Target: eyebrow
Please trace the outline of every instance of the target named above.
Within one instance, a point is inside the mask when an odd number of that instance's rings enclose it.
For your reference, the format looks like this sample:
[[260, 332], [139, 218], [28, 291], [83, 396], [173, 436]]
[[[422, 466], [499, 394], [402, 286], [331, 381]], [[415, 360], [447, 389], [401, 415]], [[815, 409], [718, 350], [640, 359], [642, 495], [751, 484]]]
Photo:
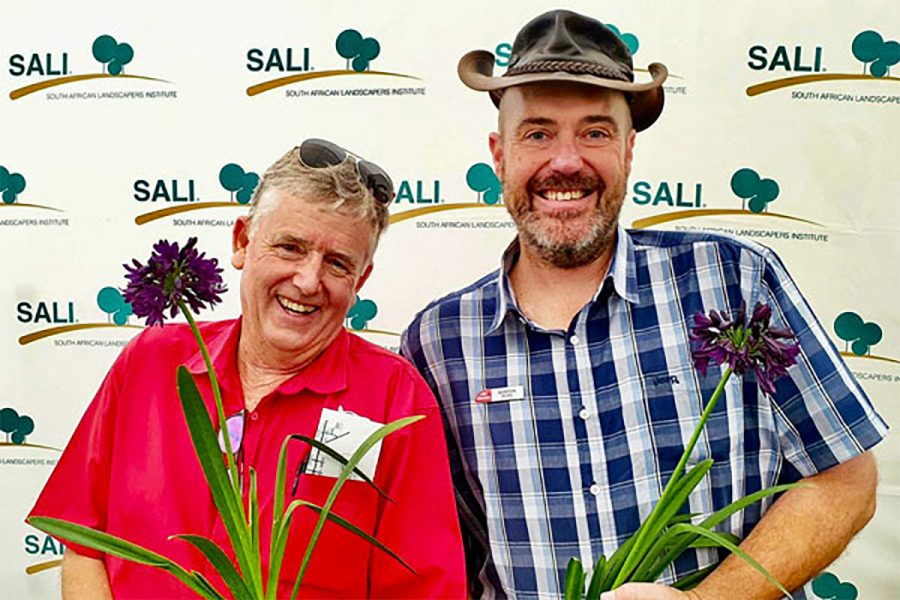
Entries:
[[[614, 118], [608, 115], [603, 115], [598, 114], [594, 115], [588, 115], [581, 119], [580, 124], [586, 124], [588, 125], [601, 123], [611, 125], [615, 131], [618, 131], [618, 125]], [[530, 117], [524, 119], [518, 123], [516, 130], [518, 131], [529, 126], [548, 126], [556, 124], [556, 120], [546, 117]]]

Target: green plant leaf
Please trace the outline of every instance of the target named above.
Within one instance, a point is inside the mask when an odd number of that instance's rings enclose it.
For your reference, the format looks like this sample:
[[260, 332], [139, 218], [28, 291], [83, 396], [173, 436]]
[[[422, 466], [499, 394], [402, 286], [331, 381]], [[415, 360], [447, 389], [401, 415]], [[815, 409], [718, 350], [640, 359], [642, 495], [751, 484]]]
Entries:
[[691, 589], [697, 585], [719, 566], [715, 564], [706, 567], [698, 571], [688, 575], [678, 580], [672, 584], [674, 588], [685, 591]]
[[254, 561], [248, 527], [244, 517], [242, 499], [236, 495], [229, 478], [209, 415], [193, 377], [184, 365], [179, 365], [177, 373], [178, 391], [190, 434], [200, 463], [207, 480], [214, 501], [230, 539], [241, 570], [249, 580], [253, 588], [261, 587], [261, 582], [254, 581], [254, 562], [258, 565], [260, 561]]
[[[766, 497], [798, 487], [806, 487], [808, 484], [792, 483], [772, 487], [757, 491], [734, 502], [714, 513], [702, 521], [699, 526], [711, 530], [717, 525], [736, 513], [750, 505], [761, 500]], [[679, 537], [678, 541], [666, 544], [668, 547], [663, 554], [655, 559], [653, 563], [642, 565], [643, 570], [639, 577], [636, 581], [656, 581], [670, 563], [674, 561], [698, 537], [693, 535]]]
[[275, 596], [280, 575], [286, 543], [289, 534], [292, 518], [297, 508], [311, 504], [303, 499], [298, 499], [291, 502], [288, 506], [279, 522], [278, 528], [273, 530], [272, 536], [273, 538], [269, 564], [269, 579], [270, 583], [266, 595], [267, 600], [275, 600]]
[[170, 573], [191, 589], [203, 597], [212, 600], [221, 600], [222, 596], [213, 589], [213, 595], [198, 581], [197, 577], [169, 559], [126, 540], [98, 530], [59, 519], [48, 517], [35, 516], [25, 519], [29, 524], [42, 531], [77, 544], [91, 548], [123, 559], [161, 569]]
[[[691, 542], [688, 547], [691, 548], [701, 548], [720, 547], [720, 543], [708, 539], [702, 538], [700, 539], [696, 539]], [[728, 540], [735, 545], [739, 545], [742, 540], [736, 535], [726, 532], [715, 532], [721, 536]]]
[[[333, 458], [343, 465], [347, 465], [348, 459], [321, 441], [301, 434], [292, 434], [289, 438], [302, 441], [312, 446]], [[390, 502], [395, 503], [395, 501], [391, 498], [366, 475], [363, 471], [358, 468], [354, 467], [353, 473], [358, 476], [364, 481], [374, 488], [380, 495]]]
[[[416, 574], [416, 571], [409, 565], [397, 554], [375, 538], [357, 526], [333, 512], [327, 513], [327, 519], [355, 534], [369, 542], [377, 548], [391, 556], [412, 574]], [[323, 512], [323, 508], [312, 503], [306, 502], [303, 506], [311, 509], [320, 514]]]
[[691, 531], [701, 536], [716, 542], [721, 546], [729, 550], [741, 558], [767, 579], [771, 583], [779, 589], [786, 596], [790, 599], [791, 593], [767, 571], [768, 570], [727, 538], [716, 532], [711, 531], [701, 526], [689, 524], [678, 524], [673, 527]]
[[398, 419], [381, 427], [368, 436], [352, 455], [337, 479], [323, 507], [318, 520], [306, 548], [290, 599], [295, 600], [312, 553], [322, 529], [340, 490], [359, 462], [371, 448], [385, 437], [398, 430], [424, 418], [424, 415], [414, 415], [409, 417]]
[[638, 540], [631, 549], [626, 560], [612, 585], [613, 590], [629, 580], [631, 576], [640, 563], [644, 561], [649, 550], [657, 543], [660, 536], [671, 520], [685, 503], [694, 489], [702, 480], [712, 466], [714, 460], [708, 459], [697, 464], [676, 483], [664, 491], [659, 501], [636, 534]]
[[275, 596], [280, 573], [280, 569], [284, 546], [279, 546], [279, 534], [282, 526], [284, 502], [286, 494], [286, 462], [288, 446], [291, 440], [291, 436], [286, 436], [282, 443], [277, 464], [276, 477], [273, 505], [273, 516], [270, 540], [270, 554], [269, 575], [267, 587], [266, 600], [275, 600]]
[[567, 567], [564, 583], [564, 596], [565, 600], [583, 600], [585, 575], [581, 561], [575, 558], [570, 558]]
[[595, 565], [585, 598], [587, 600], [598, 600], [601, 593], [601, 586], [604, 574], [604, 570], [606, 566], [606, 559], [605, 555], [601, 555]]
[[236, 600], [253, 600], [254, 596], [229, 558], [215, 543], [205, 537], [189, 534], [178, 534], [170, 537], [186, 541], [202, 552], [224, 581], [234, 596]]

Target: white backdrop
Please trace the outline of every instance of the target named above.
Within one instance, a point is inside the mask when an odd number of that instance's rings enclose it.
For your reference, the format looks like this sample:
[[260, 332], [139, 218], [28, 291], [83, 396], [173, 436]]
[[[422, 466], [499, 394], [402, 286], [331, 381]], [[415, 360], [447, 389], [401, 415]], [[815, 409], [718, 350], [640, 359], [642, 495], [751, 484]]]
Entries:
[[[500, 70], [515, 32], [531, 17], [558, 5], [529, 0], [507, 4], [463, 0], [447, 4], [345, 1], [335, 5], [273, 2], [250, 6], [164, 1], [135, 5], [90, 0], [54, 5], [5, 0], [0, 18], [0, 253], [0, 409], [5, 409], [0, 452], [0, 598], [48, 598], [57, 595], [59, 546], [22, 522], [79, 418], [121, 346], [138, 331], [134, 317], [120, 327], [124, 306], [97, 300], [101, 288], [124, 286], [122, 263], [133, 257], [145, 259], [154, 240], [199, 236], [202, 249], [228, 264], [231, 222], [246, 209], [236, 200], [247, 178], [220, 181], [220, 170], [230, 163], [257, 175], [286, 150], [308, 137], [329, 138], [383, 165], [399, 184], [392, 224], [376, 256], [376, 270], [360, 296], [376, 304], [378, 313], [347, 324], [375, 342], [395, 349], [400, 332], [423, 304], [492, 270], [514, 232], [501, 205], [489, 203], [497, 182], [473, 165], [490, 162], [486, 141], [497, 115], [486, 95], [466, 90], [456, 77], [456, 61], [474, 47], [497, 51]], [[896, 423], [900, 368], [900, 318], [896, 309], [900, 254], [897, 162], [900, 104], [900, 64], [894, 64], [900, 32], [900, 6], [896, 1], [732, 3], [640, 0], [620, 3], [571, 2], [568, 7], [614, 25], [634, 47], [637, 68], [659, 60], [671, 69], [666, 108], [659, 123], [638, 136], [632, 180], [622, 217], [627, 225], [667, 228], [712, 228], [751, 237], [778, 250], [815, 310], [883, 416]], [[877, 516], [830, 571], [849, 584], [828, 598], [900, 598], [900, 443], [889, 437], [877, 450], [881, 472]], [[351, 43], [338, 52], [336, 39], [349, 28], [377, 41], [381, 50], [373, 58]], [[237, 273], [229, 270], [227, 299], [207, 319], [238, 314]], [[850, 312], [846, 327], [833, 328], [837, 316]]]

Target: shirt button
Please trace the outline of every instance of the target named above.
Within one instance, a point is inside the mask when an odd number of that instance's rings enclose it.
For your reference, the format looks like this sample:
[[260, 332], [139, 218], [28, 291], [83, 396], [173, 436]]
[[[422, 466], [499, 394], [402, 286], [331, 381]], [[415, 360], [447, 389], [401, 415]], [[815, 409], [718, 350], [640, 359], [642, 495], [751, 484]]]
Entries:
[[588, 420], [590, 416], [590, 413], [586, 407], [582, 407], [578, 413], [579, 417], [583, 420]]
[[570, 343], [573, 345], [577, 345], [580, 341], [577, 335], [572, 335], [569, 339]]
[[251, 420], [253, 421], [257, 421], [259, 417], [258, 413], [257, 412], [253, 412], [252, 414], [251, 412]]
[[599, 495], [600, 491], [600, 486], [595, 483], [590, 486], [589, 490], [591, 494], [595, 496]]

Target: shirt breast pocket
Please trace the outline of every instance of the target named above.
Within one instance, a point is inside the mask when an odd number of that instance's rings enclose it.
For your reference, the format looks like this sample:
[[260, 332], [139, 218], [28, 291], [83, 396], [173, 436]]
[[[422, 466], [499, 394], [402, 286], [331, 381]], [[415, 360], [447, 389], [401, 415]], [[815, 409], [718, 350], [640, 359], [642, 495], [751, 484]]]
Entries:
[[[302, 581], [301, 596], [343, 598], [365, 594], [371, 552], [374, 548], [368, 541], [328, 519], [322, 529]], [[332, 508], [331, 512], [373, 536], [377, 523], [379, 496], [366, 482], [349, 480], [344, 483]], [[289, 597], [320, 513], [302, 505], [294, 513], [283, 560], [278, 597]], [[304, 474], [299, 477], [296, 493], [289, 500], [301, 499], [321, 507], [325, 504], [337, 479], [320, 475]]]

